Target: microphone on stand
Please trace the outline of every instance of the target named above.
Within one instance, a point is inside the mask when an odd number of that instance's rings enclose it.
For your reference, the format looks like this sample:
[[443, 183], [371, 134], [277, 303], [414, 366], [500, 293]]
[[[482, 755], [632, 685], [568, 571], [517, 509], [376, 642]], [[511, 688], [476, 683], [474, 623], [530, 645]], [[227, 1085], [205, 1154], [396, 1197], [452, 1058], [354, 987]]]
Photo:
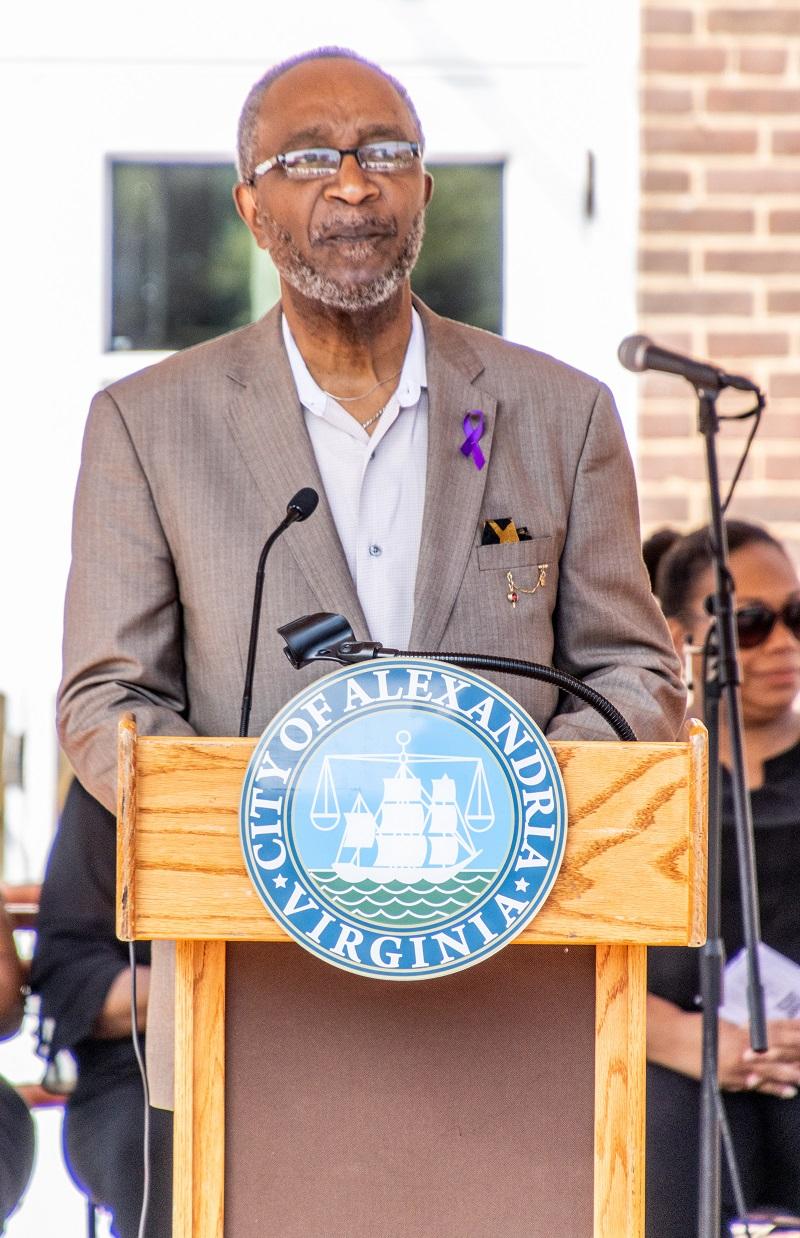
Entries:
[[266, 559], [274, 543], [291, 524], [306, 520], [316, 509], [319, 499], [317, 491], [310, 487], [304, 487], [296, 493], [288, 503], [285, 517], [269, 537], [263, 547], [258, 561], [251, 622], [249, 644], [240, 719], [239, 737], [247, 737], [250, 716], [252, 688], [254, 675]]
[[696, 387], [714, 391], [730, 388], [760, 394], [759, 389], [752, 381], [744, 377], [728, 374], [710, 364], [665, 349], [655, 344], [646, 335], [635, 335], [624, 338], [618, 349], [618, 358], [623, 367], [633, 372], [641, 372], [651, 370], [672, 374], [685, 378]]

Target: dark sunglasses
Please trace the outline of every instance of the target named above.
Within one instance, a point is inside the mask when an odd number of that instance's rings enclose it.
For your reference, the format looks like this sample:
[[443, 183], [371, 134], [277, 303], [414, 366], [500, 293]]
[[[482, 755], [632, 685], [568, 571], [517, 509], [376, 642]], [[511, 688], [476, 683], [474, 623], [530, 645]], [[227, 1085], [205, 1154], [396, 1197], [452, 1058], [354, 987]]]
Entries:
[[762, 644], [770, 637], [778, 618], [797, 640], [800, 640], [800, 596], [787, 601], [781, 609], [777, 611], [761, 602], [752, 602], [735, 611], [735, 620], [739, 647], [743, 649], [752, 649]]

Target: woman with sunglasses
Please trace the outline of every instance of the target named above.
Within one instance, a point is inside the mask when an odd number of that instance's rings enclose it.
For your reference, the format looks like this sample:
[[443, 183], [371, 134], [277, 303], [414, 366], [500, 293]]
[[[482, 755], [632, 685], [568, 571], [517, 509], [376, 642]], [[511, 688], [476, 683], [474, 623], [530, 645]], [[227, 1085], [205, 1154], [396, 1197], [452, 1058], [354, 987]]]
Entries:
[[[751, 794], [763, 940], [800, 965], [800, 715], [795, 707], [800, 689], [800, 579], [785, 549], [765, 528], [739, 521], [728, 521], [729, 563], [734, 580], [747, 774]], [[684, 1238], [697, 1232], [697, 1197], [701, 1047], [698, 951], [668, 948], [650, 951], [648, 1012], [647, 1238]], [[769, 1052], [751, 1055], [748, 1029], [720, 1019], [719, 1077], [748, 1209], [771, 1207], [800, 1214], [800, 1019], [785, 1019], [769, 1023]], [[687, 657], [696, 689], [691, 713], [702, 714], [700, 652], [711, 622], [704, 603], [715, 587], [707, 528], [682, 536], [662, 530], [646, 542], [643, 552], [678, 653]], [[730, 776], [730, 740], [723, 707], [720, 712], [720, 751], [723, 767], [721, 893], [721, 930], [728, 960], [743, 946]], [[737, 1211], [723, 1155], [722, 1207], [723, 1235]]]

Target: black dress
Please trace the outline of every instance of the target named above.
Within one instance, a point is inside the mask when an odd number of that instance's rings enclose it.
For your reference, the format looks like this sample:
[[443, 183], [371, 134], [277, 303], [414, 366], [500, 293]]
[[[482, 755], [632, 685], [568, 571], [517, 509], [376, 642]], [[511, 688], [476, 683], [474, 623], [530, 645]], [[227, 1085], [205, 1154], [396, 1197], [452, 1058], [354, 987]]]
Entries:
[[[700, 1084], [664, 1067], [647, 1064], [647, 1238], [684, 1238], [697, 1232]], [[800, 964], [800, 903], [798, 896], [800, 865], [800, 743], [764, 763], [764, 784], [751, 792], [762, 933], [764, 942]], [[800, 1214], [800, 1096], [790, 1100], [750, 1092], [724, 1092], [723, 1097], [735, 1147], [745, 1200], [750, 1211], [765, 1206]], [[721, 934], [729, 960], [741, 949], [743, 939], [730, 776], [723, 768], [722, 798], [721, 897]], [[699, 1011], [699, 951], [675, 948], [659, 948], [648, 951], [648, 990], [686, 1010]], [[723, 1233], [728, 1234], [726, 1223], [737, 1213], [723, 1155], [722, 1205]]]
[[4, 1233], [4, 1222], [14, 1212], [22, 1197], [29, 1181], [33, 1166], [35, 1151], [35, 1132], [30, 1112], [18, 1092], [4, 1079], [0, 1077], [0, 1233]]
[[[41, 894], [31, 986], [41, 997], [41, 1020], [52, 1020], [51, 1055], [69, 1048], [77, 1065], [77, 1081], [65, 1110], [64, 1147], [68, 1168], [80, 1188], [96, 1202], [108, 1208], [113, 1216], [113, 1233], [121, 1238], [137, 1238], [143, 1183], [143, 1088], [130, 1037], [104, 1040], [90, 1034], [114, 979], [128, 964], [128, 946], [115, 936], [115, 879], [116, 819], [75, 781], [69, 791], [48, 862]], [[148, 1238], [170, 1238], [171, 1224], [172, 1114], [150, 1108], [151, 1178]], [[136, 963], [149, 964], [149, 943], [135, 943]]]

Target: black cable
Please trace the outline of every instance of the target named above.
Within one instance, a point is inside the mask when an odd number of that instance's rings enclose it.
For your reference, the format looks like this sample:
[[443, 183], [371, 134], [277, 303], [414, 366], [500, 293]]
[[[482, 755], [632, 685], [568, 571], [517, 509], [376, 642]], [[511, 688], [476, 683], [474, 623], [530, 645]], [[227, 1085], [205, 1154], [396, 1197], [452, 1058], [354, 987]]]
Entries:
[[753, 424], [730, 483], [727, 495], [722, 503], [722, 513], [725, 514], [732, 499], [734, 491], [743, 470], [749, 454], [750, 448], [760, 425], [761, 416], [765, 407], [766, 401], [765, 396], [759, 391], [757, 397], [757, 403], [754, 407], [739, 414], [718, 415], [718, 421], [740, 421], [753, 417]]
[[553, 684], [561, 690], [579, 698], [594, 708], [612, 728], [620, 739], [634, 743], [637, 737], [625, 718], [607, 698], [569, 674], [544, 665], [517, 659], [487, 655], [475, 655], [445, 652], [403, 651], [402, 656], [412, 658], [431, 658], [473, 670], [486, 670], [496, 673], [509, 673]]
[[138, 1238], [145, 1238], [148, 1215], [150, 1188], [150, 1123], [149, 1082], [137, 1024], [137, 979], [134, 941], [129, 941], [129, 962], [131, 977], [131, 1037], [135, 1056], [142, 1080], [144, 1109], [143, 1118], [143, 1191], [138, 1231]]
[[732, 1137], [722, 1096], [718, 1089], [716, 1095], [716, 1102], [719, 1125], [732, 1185], [736, 1208], [745, 1223], [747, 1236], [751, 1233], [749, 1225], [746, 1219], [747, 1213], [747, 1208], [743, 1193]]

